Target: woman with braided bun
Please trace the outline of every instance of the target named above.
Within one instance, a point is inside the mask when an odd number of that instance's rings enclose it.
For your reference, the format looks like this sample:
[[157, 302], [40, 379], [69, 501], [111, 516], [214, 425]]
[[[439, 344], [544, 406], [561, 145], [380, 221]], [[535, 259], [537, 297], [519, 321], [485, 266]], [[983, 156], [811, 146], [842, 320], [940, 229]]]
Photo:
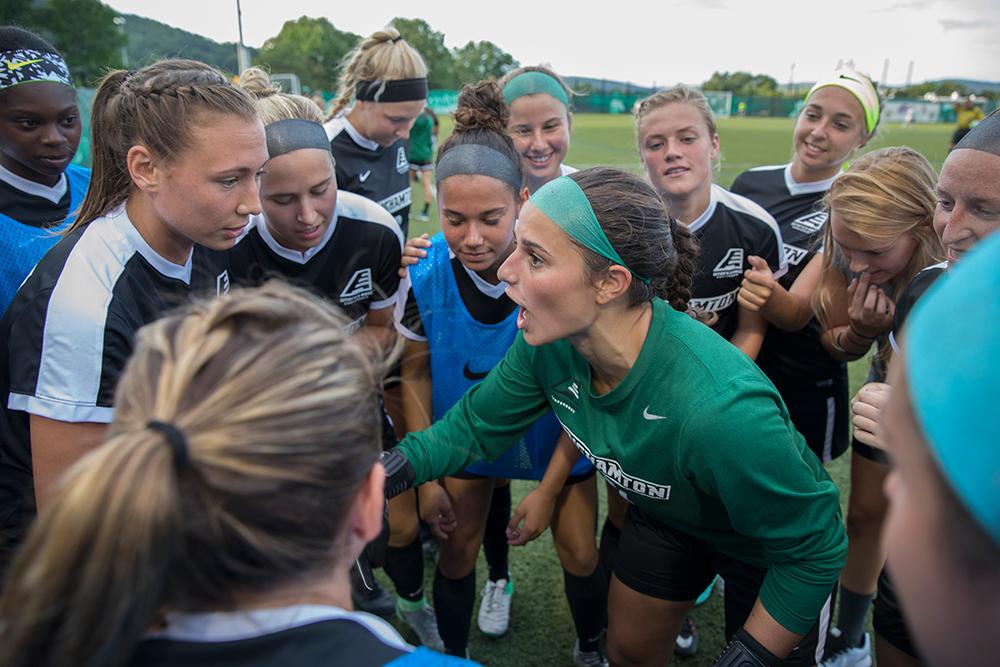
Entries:
[[5, 561], [22, 538], [38, 507], [43, 512], [52, 486], [63, 470], [101, 441], [114, 412], [114, 387], [133, 346], [135, 331], [196, 292], [225, 292], [230, 284], [227, 271], [217, 269], [209, 251], [230, 249], [247, 225], [251, 214], [260, 212], [257, 177], [267, 159], [264, 131], [251, 98], [212, 67], [189, 60], [164, 60], [134, 72], [114, 71], [103, 78], [93, 103], [93, 179], [77, 219], [19, 289], [0, 324], [0, 448], [0, 505], [6, 509], [0, 525]]
[[328, 301], [278, 282], [199, 300], [142, 328], [116, 391], [116, 412], [106, 442], [71, 467], [32, 529], [9, 574], [0, 609], [0, 663], [10, 667], [46, 665], [177, 667], [181, 665], [279, 667], [469, 664], [406, 645], [392, 627], [374, 616], [351, 611], [348, 571], [366, 543], [382, 530], [385, 472], [379, 461], [381, 427], [377, 392], [382, 371], [360, 340], [348, 333], [348, 319]]
[[[514, 250], [514, 224], [526, 196], [520, 158], [506, 131], [507, 112], [499, 85], [490, 80], [463, 87], [455, 114], [455, 131], [441, 147], [435, 168], [442, 232], [433, 238], [429, 257], [409, 269], [411, 284], [399, 329], [407, 342], [402, 363], [407, 430], [419, 432], [441, 417], [469, 387], [479, 382], [507, 351], [516, 336], [517, 305], [505, 294], [506, 285], [496, 271]], [[493, 506], [496, 478], [542, 480], [519, 507], [510, 536], [512, 544], [526, 544], [553, 522], [553, 537], [564, 572], [566, 593], [577, 634], [573, 655], [576, 665], [600, 665], [603, 660], [598, 643], [606, 621], [606, 580], [599, 568], [594, 533], [597, 495], [593, 467], [585, 460], [552, 459], [561, 430], [553, 414], [546, 414], [521, 438], [511, 438], [507, 452], [494, 462], [477, 464], [420, 487], [420, 513], [443, 541], [433, 587], [440, 632], [448, 653], [465, 656], [475, 595], [475, 564]], [[482, 609], [489, 611], [505, 603], [502, 625], [480, 611], [479, 624], [485, 634], [496, 636], [506, 633], [511, 585], [504, 557], [503, 574], [485, 585]], [[507, 545], [507, 516], [503, 519], [501, 540]]]
[[[657, 191], [637, 176], [609, 168], [594, 168], [556, 179], [538, 189], [522, 208], [515, 230], [516, 248], [497, 271], [511, 299], [520, 306], [516, 324], [521, 331], [501, 361], [428, 430], [408, 434], [397, 447], [396, 477], [421, 483], [460, 470], [474, 461], [495, 459], [538, 418], [551, 409], [574, 444], [630, 503], [615, 563], [609, 598], [608, 652], [615, 665], [662, 665], [669, 662], [683, 617], [717, 572], [727, 579], [726, 629], [731, 641], [716, 665], [783, 664], [816, 620], [842, 565], [846, 544], [837, 488], [791, 424], [787, 410], [771, 383], [746, 355], [685, 313], [693, 276], [680, 259], [689, 236], [671, 219]], [[553, 456], [573, 457], [564, 441]]]
[[339, 77], [337, 94], [326, 129], [337, 164], [337, 184], [341, 190], [354, 192], [377, 202], [393, 215], [405, 235], [408, 229], [411, 198], [406, 142], [412, 126], [425, 107], [427, 98], [427, 68], [420, 54], [402, 38], [394, 27], [388, 26], [361, 41], [344, 59]]

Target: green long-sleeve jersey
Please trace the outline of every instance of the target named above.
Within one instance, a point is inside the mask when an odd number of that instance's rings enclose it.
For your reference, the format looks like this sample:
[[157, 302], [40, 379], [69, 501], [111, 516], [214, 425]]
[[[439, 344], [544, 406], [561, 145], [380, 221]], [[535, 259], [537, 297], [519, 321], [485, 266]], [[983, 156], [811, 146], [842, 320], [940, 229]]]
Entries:
[[839, 506], [839, 491], [791, 423], [789, 414], [775, 388], [750, 359], [710, 329], [658, 300], [654, 300], [650, 329], [634, 366], [620, 383], [604, 395], [592, 394], [590, 364], [565, 340], [531, 348], [519, 335], [503, 360], [436, 424], [426, 431], [410, 434], [398, 445], [414, 467], [418, 483], [458, 471], [472, 461], [495, 458], [546, 410], [552, 409], [579, 450], [590, 459], [606, 479], [649, 516], [704, 541], [735, 559], [769, 569], [759, 594], [767, 611], [787, 630], [804, 634], [816, 619], [844, 562], [847, 541]]

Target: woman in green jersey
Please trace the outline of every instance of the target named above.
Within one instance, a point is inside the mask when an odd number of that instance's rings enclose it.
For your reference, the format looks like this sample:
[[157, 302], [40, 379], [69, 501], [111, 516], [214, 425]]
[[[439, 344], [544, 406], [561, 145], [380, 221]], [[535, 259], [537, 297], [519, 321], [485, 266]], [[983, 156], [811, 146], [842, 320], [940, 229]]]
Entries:
[[431, 429], [406, 436], [388, 462], [391, 490], [451, 473], [476, 460], [496, 458], [518, 434], [547, 410], [553, 410], [573, 443], [630, 503], [610, 590], [608, 650], [612, 664], [662, 665], [668, 662], [682, 618], [714, 575], [721, 572], [727, 579], [727, 636], [732, 640], [717, 664], [812, 664], [812, 655], [795, 647], [812, 628], [842, 565], [846, 546], [837, 489], [795, 429], [777, 392], [752, 361], [708, 328], [684, 314], [694, 263], [680, 259], [672, 237], [676, 227], [654, 189], [632, 174], [601, 167], [555, 179], [538, 190], [523, 208], [515, 232], [518, 247], [498, 271], [519, 307], [518, 326], [522, 331], [502, 361]]

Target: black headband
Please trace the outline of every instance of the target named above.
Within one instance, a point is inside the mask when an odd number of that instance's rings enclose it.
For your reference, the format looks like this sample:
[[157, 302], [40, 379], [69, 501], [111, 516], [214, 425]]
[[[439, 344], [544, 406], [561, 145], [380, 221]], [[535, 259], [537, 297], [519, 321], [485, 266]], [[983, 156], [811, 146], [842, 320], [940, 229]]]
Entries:
[[177, 427], [172, 424], [155, 420], [151, 420], [146, 425], [148, 429], [159, 432], [164, 436], [172, 451], [174, 467], [178, 476], [187, 468], [189, 457], [188, 446], [185, 438], [182, 432]]
[[287, 153], [301, 149], [314, 148], [330, 151], [330, 142], [322, 125], [316, 122], [302, 119], [285, 119], [268, 124], [265, 128], [266, 139], [269, 158], [274, 158]]
[[509, 158], [493, 148], [478, 144], [461, 144], [449, 149], [439, 157], [435, 170], [436, 184], [448, 177], [455, 175], [482, 175], [494, 178], [510, 185], [516, 193], [521, 189], [522, 183], [520, 165], [515, 165]]
[[400, 102], [422, 100], [427, 99], [428, 93], [427, 79], [423, 77], [406, 79], [390, 80], [359, 81], [355, 88], [355, 98], [360, 101], [389, 102]]
[[955, 145], [954, 149], [969, 149], [982, 151], [996, 155], [1000, 155], [1000, 113], [994, 111], [974, 127]]

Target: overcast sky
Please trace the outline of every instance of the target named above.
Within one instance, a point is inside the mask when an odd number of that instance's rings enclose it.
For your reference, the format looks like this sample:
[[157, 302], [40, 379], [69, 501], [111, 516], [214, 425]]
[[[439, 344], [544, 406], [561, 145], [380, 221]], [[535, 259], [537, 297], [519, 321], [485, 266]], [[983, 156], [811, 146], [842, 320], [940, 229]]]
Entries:
[[[279, 32], [283, 22], [303, 16], [326, 17], [340, 29], [368, 35], [396, 16], [423, 19], [444, 35], [447, 46], [458, 47], [471, 40], [490, 40], [524, 64], [548, 62], [561, 74], [625, 80], [646, 84], [700, 83], [717, 70], [745, 70], [770, 74], [781, 83], [789, 82], [793, 62], [795, 81], [813, 81], [832, 69], [840, 59], [849, 60], [876, 79], [881, 79], [885, 60], [889, 59], [888, 82], [904, 83], [910, 61], [914, 62], [913, 81], [951, 77], [1000, 81], [1000, 0], [899, 1], [895, 0], [759, 0], [752, 2], [737, 0], [586, 0], [574, 3], [531, 0], [462, 3], [455, 0], [382, 0], [345, 2], [334, 0], [242, 0], [244, 41], [255, 48]], [[145, 16], [222, 42], [237, 40], [236, 0], [178, 0], [154, 3], [147, 0], [104, 0], [116, 10]]]

